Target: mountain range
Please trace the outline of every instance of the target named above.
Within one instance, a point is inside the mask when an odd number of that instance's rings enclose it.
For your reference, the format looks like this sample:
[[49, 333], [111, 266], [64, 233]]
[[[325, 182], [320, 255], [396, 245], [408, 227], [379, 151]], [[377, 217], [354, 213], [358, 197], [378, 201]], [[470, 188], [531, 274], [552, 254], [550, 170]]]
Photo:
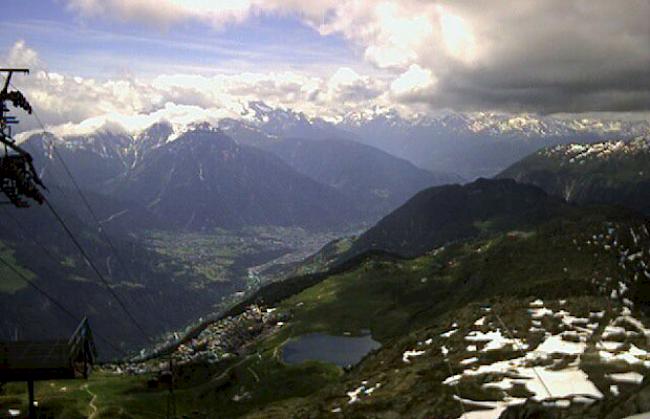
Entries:
[[274, 140], [294, 137], [314, 139], [343, 138], [363, 143], [409, 161], [419, 167], [434, 172], [452, 173], [470, 181], [478, 177], [491, 177], [522, 158], [542, 148], [559, 144], [598, 142], [613, 139], [627, 140], [650, 133], [650, 123], [646, 120], [622, 120], [600, 115], [584, 116], [521, 114], [491, 112], [465, 112], [441, 111], [426, 115], [413, 114], [405, 116], [393, 109], [376, 107], [360, 112], [352, 112], [335, 119], [312, 117], [289, 109], [275, 108], [261, 102], [249, 102], [244, 115], [237, 119], [227, 118], [216, 123], [236, 140], [258, 144]]
[[563, 119], [555, 117], [526, 114], [517, 115], [493, 113], [460, 113], [448, 112], [433, 116], [425, 116], [407, 121], [395, 112], [366, 114], [365, 118], [351, 115], [340, 124], [347, 130], [355, 134], [361, 141], [408, 160], [420, 167], [430, 170], [456, 173], [466, 179], [493, 176], [524, 157], [540, 149], [558, 144], [597, 142], [614, 138], [627, 140], [650, 132], [650, 124], [646, 121], [610, 121], [599, 119]]
[[[85, 237], [96, 257], [119, 284], [130, 281], [100, 239], [75, 189], [79, 185], [107, 233], [131, 251], [123, 256], [137, 273], [150, 277], [189, 274], [177, 260], [164, 269], [138, 261], [144, 254], [149, 261], [160, 261], [160, 255], [150, 254], [139, 238], [143, 232], [163, 230], [209, 232], [221, 228], [236, 229], [253, 225], [282, 225], [327, 230], [340, 226], [379, 222], [353, 242], [344, 253], [346, 258], [374, 249], [411, 257], [446, 243], [489, 235], [505, 228], [521, 230], [569, 211], [563, 200], [577, 204], [616, 204], [647, 212], [648, 141], [642, 138], [629, 142], [611, 142], [554, 146], [535, 153], [501, 173], [496, 181], [481, 179], [463, 186], [456, 175], [430, 172], [373, 147], [352, 140], [330, 137], [306, 139], [273, 135], [232, 120], [228, 130], [209, 124], [198, 124], [180, 129], [167, 123], [155, 124], [135, 136], [113, 130], [102, 130], [86, 135], [61, 138], [50, 134], [32, 135], [23, 144], [35, 157], [35, 165], [50, 189], [49, 198], [73, 224], [74, 231]], [[60, 238], [60, 229], [50, 217], [38, 208], [16, 214], [31, 232], [38, 231], [40, 240], [54, 249], [57, 262], [37, 269], [37, 277], [52, 277], [53, 284], [75, 278], [92, 277], [69, 244], [63, 247], [54, 245]], [[1, 239], [16, 257], [16, 264], [23, 265], [35, 248], [7, 229]], [[217, 300], [242, 286], [239, 282], [216, 287], [213, 298]], [[70, 260], [77, 260], [62, 276], [46, 274]], [[227, 135], [241, 133], [246, 126], [250, 137], [239, 141]], [[311, 125], [307, 119], [299, 119], [301, 130]], [[78, 185], [71, 184], [66, 171], [71, 171]], [[175, 289], [173, 280], [169, 287], [161, 282], [157, 287]], [[195, 314], [189, 313], [176, 316], [186, 320]], [[189, 297], [192, 293], [177, 289], [179, 293]], [[187, 283], [205, 282], [197, 277]], [[67, 163], [62, 167], [56, 153]], [[196, 307], [210, 305], [207, 300]]]
[[[286, 137], [232, 122], [229, 129], [202, 123], [181, 129], [162, 122], [136, 135], [106, 131], [75, 137], [34, 136], [25, 143], [50, 190], [49, 195], [112, 284], [148, 328], [158, 334], [198, 316], [201, 327], [175, 346], [177, 395], [182, 413], [203, 418], [211, 412], [233, 417], [301, 417], [342, 413], [347, 416], [444, 417], [482, 409], [494, 416], [525, 417], [531, 412], [568, 417], [597, 417], [613, 411], [639, 412], [649, 360], [647, 303], [650, 292], [646, 247], [650, 240], [644, 194], [647, 140], [555, 145], [536, 152], [492, 179], [481, 178], [464, 184], [454, 175], [430, 172], [366, 144], [328, 134], [318, 138]], [[143, 232], [164, 230], [174, 243], [188, 232], [203, 239], [212, 231], [270, 224], [328, 230], [336, 225], [375, 222], [374, 226], [356, 237], [330, 242], [320, 253], [286, 270], [297, 275], [263, 286], [208, 323], [202, 315], [244, 285], [239, 281], [215, 282], [182, 255], [196, 250], [184, 248], [165, 254], [141, 239]], [[77, 313], [87, 313], [100, 336], [116, 336], [129, 349], [142, 337], [128, 325], [72, 245], [62, 240], [61, 230], [41, 207], [28, 212], [10, 211], [27, 228], [18, 228], [3, 216], [0, 236], [3, 257], [59, 299], [74, 297], [70, 305]], [[126, 376], [120, 367], [96, 378], [104, 412], [158, 411], [168, 391], [155, 385], [159, 361], [122, 365], [136, 376]], [[64, 327], [43, 329], [44, 319], [64, 320], [48, 302], [5, 272], [0, 300], [3, 336], [11, 336], [17, 323], [22, 334], [61, 335]], [[371, 336], [379, 345], [354, 366], [342, 368], [323, 362], [287, 363], [283, 357], [286, 345], [304, 335], [321, 334], [328, 336]], [[114, 240], [125, 269], [87, 218], [81, 217], [73, 185], [64, 182], [66, 169], [72, 172]], [[549, 385], [553, 403], [539, 403], [544, 397], [530, 367], [546, 378], [582, 383], [578, 390], [564, 391], [562, 385]], [[68, 395], [46, 397], [42, 409], [62, 418], [55, 401]], [[49, 142], [54, 142], [68, 165], [61, 166]], [[241, 343], [225, 352], [216, 349], [234, 340]], [[295, 132], [308, 128], [309, 120], [299, 120]], [[122, 397], [148, 388], [146, 397]], [[47, 248], [52, 257], [31, 260]], [[30, 232], [38, 232], [39, 245], [29, 240]], [[245, 323], [273, 318], [274, 324]], [[0, 405], [18, 403], [0, 396]], [[258, 310], [250, 306], [261, 302], [268, 307]]]
[[221, 228], [236, 228], [251, 225], [296, 225], [308, 227], [326, 227], [339, 223], [346, 224], [361, 220], [353, 202], [347, 199], [335, 189], [297, 172], [277, 157], [258, 149], [238, 144], [220, 131], [207, 129], [197, 129], [183, 134], [172, 142], [153, 150], [130, 170], [115, 179], [111, 183], [112, 194], [141, 204], [173, 226], [193, 230]]
[[[289, 138], [296, 138], [313, 140], [346, 139], [366, 144], [408, 161], [421, 168], [436, 173], [454, 174], [466, 180], [494, 176], [527, 155], [543, 148], [560, 144], [600, 142], [613, 139], [626, 140], [650, 134], [650, 123], [646, 120], [621, 120], [602, 115], [587, 116], [522, 114], [490, 112], [466, 112], [440, 111], [426, 115], [402, 115], [394, 109], [376, 107], [360, 112], [353, 112], [334, 119], [308, 116], [301, 112], [269, 105], [259, 101], [245, 103], [241, 116], [212, 120], [211, 125], [217, 127], [240, 144], [258, 146]], [[160, 122], [127, 135], [143, 140], [138, 142], [141, 150], [132, 154], [145, 155], [148, 145], [163, 142], [176, 137], [196, 124]], [[97, 130], [119, 135], [125, 131], [113, 123]]]
[[[112, 203], [99, 206], [102, 220], [134, 226], [194, 229], [235, 228], [247, 225], [292, 225], [310, 228], [322, 228], [374, 221], [401, 204], [413, 194], [424, 187], [460, 181], [457, 176], [442, 173], [434, 174], [418, 168], [412, 164], [369, 146], [342, 139], [314, 140], [278, 139], [262, 134], [260, 141], [235, 141], [221, 129], [207, 123], [193, 125], [177, 132], [170, 124], [158, 123], [133, 137], [125, 133], [102, 130], [86, 135], [61, 138], [50, 134], [33, 135], [24, 142], [26, 149], [32, 152], [42, 177], [55, 183], [69, 183], [66, 171], [70, 171], [81, 188], [107, 197]], [[66, 162], [66, 168], [60, 164], [59, 156]], [[56, 147], [57, 157], [51, 145]]]
[[[188, 373], [187, 387], [200, 393], [186, 393], [186, 402], [193, 401], [206, 412], [218, 411], [249, 418], [342, 415], [348, 417], [491, 417], [497, 418], [558, 417], [604, 417], [621, 418], [650, 409], [646, 399], [649, 391], [648, 298], [650, 294], [647, 247], [650, 242], [647, 217], [617, 201], [613, 206], [572, 204], [539, 188], [506, 177], [424, 189], [348, 245], [333, 241], [320, 254], [304, 262], [308, 265], [323, 263], [323, 271], [303, 274], [265, 286], [230, 313], [224, 323], [246, 315], [251, 303], [262, 300], [283, 321], [249, 342], [255, 350], [240, 352], [235, 361], [216, 365], [213, 378]], [[359, 340], [368, 333], [382, 345], [369, 350], [359, 363], [342, 369], [324, 362], [288, 362], [284, 357], [290, 342], [313, 336], [352, 336]], [[604, 159], [615, 155], [610, 148], [623, 150], [614, 165], [621, 170], [607, 172], [608, 178], [637, 176], [637, 151], [645, 147], [640, 141], [582, 146], [591, 158]], [[188, 341], [177, 359], [200, 359], [203, 348]], [[587, 176], [601, 166], [584, 163]], [[277, 387], [278, 381], [295, 383], [289, 387]], [[317, 353], [317, 349], [307, 345], [301, 350]], [[195, 370], [202, 361], [187, 361]], [[541, 153], [564, 150], [557, 146]], [[240, 403], [239, 394], [245, 394], [246, 403]]]

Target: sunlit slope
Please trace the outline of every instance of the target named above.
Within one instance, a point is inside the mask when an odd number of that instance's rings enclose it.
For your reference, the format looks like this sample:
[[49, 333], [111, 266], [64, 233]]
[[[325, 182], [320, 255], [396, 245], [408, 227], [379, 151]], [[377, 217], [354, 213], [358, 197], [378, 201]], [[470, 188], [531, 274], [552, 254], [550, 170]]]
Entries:
[[[292, 411], [295, 417], [330, 414], [339, 409], [351, 417], [389, 415], [415, 417], [459, 417], [462, 409], [454, 397], [458, 383], [465, 410], [499, 409], [528, 400], [528, 405], [545, 410], [557, 408], [575, 418], [614, 410], [636, 391], [650, 368], [647, 339], [650, 323], [645, 314], [650, 279], [646, 276], [647, 256], [630, 258], [649, 243], [643, 219], [584, 213], [579, 217], [551, 222], [532, 230], [505, 233], [489, 239], [454, 245], [410, 261], [373, 260], [348, 273], [334, 276], [282, 303], [279, 307], [292, 313], [292, 323], [277, 336], [279, 340], [289, 335], [317, 331], [339, 334], [367, 329], [385, 345], [339, 382], [301, 402], [287, 401], [252, 416], [261, 417], [272, 413], [279, 417]], [[564, 400], [545, 407], [534, 402], [549, 398], [540, 381], [549, 382], [552, 397]], [[580, 378], [583, 385], [568, 390], [562, 382]], [[638, 405], [626, 406], [621, 412], [636, 413]], [[508, 373], [509, 368], [520, 369], [521, 380], [512, 382], [518, 372]], [[442, 355], [447, 349], [453, 375]], [[541, 381], [533, 374], [533, 366], [541, 372]], [[587, 402], [577, 396], [585, 392]]]

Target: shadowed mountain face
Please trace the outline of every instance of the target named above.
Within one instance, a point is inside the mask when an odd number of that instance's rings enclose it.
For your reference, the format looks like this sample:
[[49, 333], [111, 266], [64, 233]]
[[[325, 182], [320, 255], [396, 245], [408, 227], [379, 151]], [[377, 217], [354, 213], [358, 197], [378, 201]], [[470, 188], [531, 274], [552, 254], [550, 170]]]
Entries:
[[568, 207], [558, 198], [550, 197], [542, 190], [535, 186], [520, 184], [512, 180], [494, 180], [480, 179], [470, 184], [464, 185], [451, 185], [429, 188], [417, 194], [405, 204], [384, 218], [375, 226], [361, 236], [352, 248], [352, 254], [371, 249], [378, 249], [406, 256], [413, 256], [421, 254], [449, 242], [478, 236], [482, 234], [509, 229], [523, 228], [558, 215]]
[[107, 128], [83, 136], [60, 138], [47, 134], [31, 136], [25, 143], [46, 183], [75, 189], [52, 148], [52, 142], [81, 187], [97, 196], [97, 211], [100, 219], [107, 222], [107, 228], [187, 228], [193, 230], [204, 230], [216, 227], [235, 228], [245, 225], [291, 225], [312, 228], [329, 228], [376, 220], [402, 204], [419, 190], [432, 186], [460, 182], [460, 177], [444, 173], [431, 173], [373, 147], [349, 140], [313, 137], [306, 139], [284, 139], [236, 121], [223, 120], [218, 129], [206, 123], [190, 126], [186, 132], [175, 130], [169, 123], [157, 123], [134, 137]]
[[498, 175], [498, 178], [511, 178], [521, 182], [537, 185], [550, 194], [562, 197], [569, 202], [582, 203], [611, 204], [621, 205], [650, 214], [650, 147], [647, 139], [640, 138], [629, 142], [606, 142], [587, 145], [576, 144], [565, 146], [558, 146], [540, 151], [513, 165]]
[[[208, 230], [216, 227], [237, 228], [248, 225], [266, 225], [297, 226], [309, 228], [329, 228], [363, 221], [364, 212], [360, 210], [359, 202], [328, 185], [298, 172], [268, 151], [238, 144], [222, 132], [207, 125], [199, 125], [172, 141], [173, 130], [169, 124], [161, 123], [152, 126], [134, 138], [104, 130], [84, 136], [61, 139], [50, 134], [34, 135], [24, 145], [34, 156], [35, 164], [45, 183], [55, 188], [75, 189], [51, 146], [52, 142], [80, 187], [87, 191], [99, 218], [107, 223], [107, 228], [138, 229], [186, 228], [192, 230]], [[73, 207], [81, 202], [68, 202]], [[76, 200], [76, 194], [72, 194], [70, 201]]]
[[[45, 195], [58, 208], [77, 217], [82, 221], [90, 225], [94, 225], [94, 220], [86, 210], [85, 205], [76, 190], [77, 186], [81, 189], [98, 219], [106, 230], [118, 233], [128, 233], [144, 229], [163, 229], [166, 223], [142, 205], [111, 193], [110, 182], [124, 174], [133, 165], [132, 142], [130, 136], [99, 131], [93, 135], [62, 139], [48, 133], [31, 136], [22, 146], [34, 157], [34, 165], [47, 188]], [[30, 217], [30, 213], [38, 212], [38, 209], [31, 209], [20, 216]], [[68, 175], [68, 171], [73, 175], [76, 186]], [[41, 230], [41, 234], [49, 234], [47, 230]], [[65, 166], [61, 163], [61, 159], [65, 162]]]
[[[54, 192], [53, 202], [59, 213], [102, 275], [151, 337], [158, 335], [172, 328], [178, 328], [207, 312], [224, 297], [241, 288], [239, 281], [210, 282], [210, 286], [197, 287], [210, 281], [205, 275], [190, 269], [175, 255], [164, 255], [138, 239], [124, 235], [110, 235], [115, 252], [102, 238], [95, 228], [78, 218], [75, 214], [86, 212], [65, 206], [59, 196]], [[44, 207], [33, 207], [26, 210], [3, 207], [0, 211], [0, 254], [2, 258], [48, 294], [61, 303], [79, 319], [86, 315], [97, 334], [110, 340], [110, 345], [101, 339], [97, 342], [104, 360], [118, 355], [109, 345], [131, 349], [147, 343], [141, 333], [135, 328], [55, 219]], [[17, 332], [20, 339], [49, 339], [70, 336], [77, 324], [49, 300], [16, 275], [12, 269], [0, 263], [0, 340], [12, 339]], [[66, 191], [66, 196], [74, 196], [73, 191]]]
[[191, 229], [235, 228], [247, 225], [299, 225], [314, 228], [318, 228], [360, 220], [360, 214], [349, 199], [329, 186], [323, 185], [295, 171], [280, 159], [264, 151], [237, 144], [223, 133], [206, 129], [191, 131], [171, 142], [150, 151], [147, 157], [121, 178], [113, 182], [114, 189], [113, 194], [145, 206], [155, 214], [175, 227]]
[[412, 164], [375, 148], [348, 140], [335, 139], [319, 140], [289, 139], [281, 141], [270, 142], [262, 147], [279, 156], [297, 171], [334, 188], [359, 203], [365, 213], [372, 217], [381, 216], [401, 205], [415, 193], [425, 188], [437, 185], [460, 182], [460, 177], [441, 173], [436, 174], [417, 168]]
[[[128, 170], [132, 163], [132, 155], [126, 151], [131, 149], [131, 137], [125, 134], [98, 131], [91, 135], [66, 137], [64, 140], [49, 133], [36, 134], [29, 137], [23, 146], [34, 157], [34, 165], [44, 182], [48, 184], [67, 185], [69, 180], [65, 169], [57, 157], [56, 153], [63, 159], [80, 187], [106, 194], [107, 192], [104, 188], [105, 183]], [[52, 146], [57, 147], [55, 151]]]

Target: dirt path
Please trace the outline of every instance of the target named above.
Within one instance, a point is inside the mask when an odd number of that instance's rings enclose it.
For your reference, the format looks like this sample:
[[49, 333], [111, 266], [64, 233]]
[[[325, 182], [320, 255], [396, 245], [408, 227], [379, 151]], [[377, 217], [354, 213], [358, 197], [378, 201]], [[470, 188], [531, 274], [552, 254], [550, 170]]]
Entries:
[[89, 407], [90, 407], [92, 412], [88, 419], [95, 419], [98, 412], [98, 409], [95, 403], [97, 396], [97, 395], [90, 390], [88, 384], [84, 384], [83, 388], [91, 397], [91, 399], [89, 403]]

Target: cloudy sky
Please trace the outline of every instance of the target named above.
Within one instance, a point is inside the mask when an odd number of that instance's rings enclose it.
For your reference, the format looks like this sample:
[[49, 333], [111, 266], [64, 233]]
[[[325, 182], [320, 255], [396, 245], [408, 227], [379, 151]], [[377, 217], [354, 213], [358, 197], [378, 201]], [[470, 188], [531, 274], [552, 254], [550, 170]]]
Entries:
[[35, 71], [28, 77], [16, 76], [14, 84], [25, 90], [47, 124], [75, 123], [108, 115], [136, 126], [144, 118], [195, 118], [199, 116], [235, 116], [244, 112], [249, 101], [260, 100], [271, 105], [295, 109], [311, 115], [334, 119], [346, 113], [393, 107], [405, 115], [442, 109], [548, 113], [619, 112], [647, 114], [650, 109], [650, 2], [646, 0], [521, 0], [513, 1], [491, 0], [129, 0], [2, 0], [4, 10], [0, 19], [0, 62], [4, 65], [26, 65]]

